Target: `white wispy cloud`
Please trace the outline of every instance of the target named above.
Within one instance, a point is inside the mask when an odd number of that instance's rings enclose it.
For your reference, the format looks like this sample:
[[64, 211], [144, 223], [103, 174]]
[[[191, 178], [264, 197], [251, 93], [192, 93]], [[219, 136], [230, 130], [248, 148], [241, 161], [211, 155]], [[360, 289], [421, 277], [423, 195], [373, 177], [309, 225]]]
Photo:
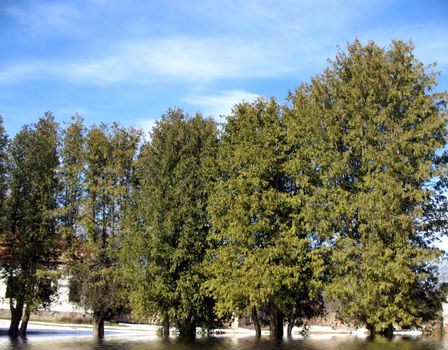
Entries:
[[[3, 61], [0, 73], [0, 83], [25, 81], [30, 79], [51, 78], [92, 85], [104, 85], [121, 83], [146, 84], [185, 83], [194, 86], [202, 86], [219, 81], [235, 79], [298, 77], [304, 72], [319, 72], [329, 56], [333, 58], [338, 46], [352, 40], [353, 26], [359, 23], [360, 14], [373, 14], [394, 0], [381, 0], [373, 4], [367, 0], [348, 0], [340, 1], [318, 0], [286, 0], [273, 5], [271, 1], [257, 0], [231, 0], [224, 2], [173, 1], [159, 6], [165, 10], [173, 8], [174, 16], [184, 16], [193, 21], [194, 31], [180, 33], [181, 26], [172, 32], [165, 22], [158, 23], [160, 31], [156, 34], [146, 22], [158, 21], [152, 17], [150, 21], [132, 9], [125, 0], [81, 0], [76, 4], [63, 0], [56, 2], [37, 2], [30, 9], [11, 5], [8, 9], [9, 14], [35, 35], [40, 33], [65, 35], [69, 37], [81, 36], [82, 55], [68, 55], [60, 54], [37, 60], [15, 58], [7, 62]], [[447, 64], [448, 46], [436, 38], [444, 36], [448, 26], [442, 25], [435, 31], [411, 26], [385, 31], [381, 28], [356, 32], [358, 37], [388, 42], [395, 37], [407, 39], [407, 33], [419, 33], [416, 39], [418, 53], [423, 53], [423, 59], [437, 60], [442, 64]], [[95, 33], [104, 33], [105, 28], [110, 29], [110, 22], [119, 21], [124, 33], [116, 38], [99, 39]], [[138, 35], [127, 35], [129, 27], [139, 27]], [[137, 2], [135, 8], [144, 9], [144, 2]], [[121, 12], [131, 16], [129, 20], [125, 19]], [[308, 79], [308, 74], [300, 78]]]
[[92, 84], [105, 84], [130, 81], [136, 83], [161, 82], [208, 82], [223, 79], [241, 78], [274, 77], [293, 71], [292, 67], [288, 65], [276, 51], [265, 45], [253, 44], [249, 42], [236, 43], [226, 40], [196, 39], [175, 37], [154, 41], [147, 41], [135, 43], [126, 43], [119, 45], [109, 54], [103, 57], [93, 57], [86, 59], [70, 61], [42, 61], [15, 63], [6, 66], [0, 73], [1, 78], [10, 81], [28, 79], [39, 77], [55, 77], [77, 82]]
[[412, 41], [415, 46], [415, 56], [425, 64], [437, 63], [439, 69], [446, 75], [448, 72], [448, 40], [442, 40], [448, 30], [448, 24], [433, 24], [431, 31], [418, 23], [413, 24], [408, 24], [392, 28], [377, 28], [373, 30], [369, 30], [358, 36], [364, 44], [370, 40], [374, 40], [378, 44], [387, 48], [391, 45], [391, 40], [397, 40]]
[[43, 68], [42, 64], [37, 62], [28, 62], [26, 63], [20, 63], [5, 65], [3, 65], [3, 68], [0, 68], [0, 82], [6, 83], [21, 82], [28, 79], [32, 78], [40, 74]]
[[72, 2], [65, 2], [61, 1], [50, 3], [41, 1], [35, 3], [28, 7], [19, 7], [19, 5], [14, 3], [6, 9], [7, 13], [19, 23], [21, 24], [22, 29], [27, 31], [33, 35], [50, 34], [58, 35], [65, 34], [75, 35], [80, 33], [84, 28], [78, 25], [79, 23], [89, 18], [88, 11]]
[[230, 114], [235, 104], [245, 101], [250, 102], [256, 99], [261, 95], [244, 90], [227, 90], [223, 91], [219, 91], [215, 93], [205, 93], [188, 95], [182, 99], [182, 101], [196, 108], [205, 115], [207, 116], [211, 115], [215, 117], [221, 117]]
[[[206, 117], [210, 116], [220, 123], [224, 122], [225, 116], [231, 113], [233, 108], [236, 104], [244, 101], [249, 102], [253, 101], [260, 97], [258, 94], [244, 90], [223, 90], [225, 91], [210, 92], [206, 92], [190, 94], [180, 99], [190, 107], [185, 110], [194, 111], [189, 114], [192, 115], [196, 112], [200, 112]], [[136, 121], [135, 125], [143, 130], [145, 138], [148, 140], [154, 126], [159, 118], [148, 118], [146, 119], [140, 119]]]
[[136, 126], [141, 129], [142, 129], [144, 133], [144, 137], [148, 139], [149, 138], [149, 134], [151, 133], [153, 128], [156, 124], [157, 119], [149, 118], [151, 119], [141, 119], [136, 122]]
[[[280, 77], [307, 70], [332, 55], [339, 40], [334, 40], [352, 19], [353, 15], [361, 6], [368, 7], [368, 2], [348, 0], [340, 2], [324, 0], [306, 0], [300, 1], [286, 0], [273, 6], [272, 2], [260, 0], [233, 0], [225, 2], [176, 1], [153, 6], [165, 11], [164, 16], [169, 18], [170, 8], [174, 12], [173, 16], [185, 16], [198, 27], [187, 33], [180, 33], [181, 26], [172, 32], [165, 22], [159, 23], [161, 31], [155, 35], [150, 24], [156, 20], [150, 16], [151, 21], [131, 8], [125, 0], [81, 0], [77, 3], [62, 0], [57, 2], [38, 2], [28, 8], [11, 5], [7, 12], [33, 36], [57, 36], [68, 37], [83, 48], [82, 55], [58, 53], [54, 59], [51, 54], [45, 59], [30, 61], [15, 60], [3, 64], [4, 68], [0, 74], [9, 82], [48, 77], [86, 84], [111, 84], [125, 82], [137, 84], [179, 82], [202, 84], [219, 80]], [[118, 20], [123, 33], [113, 32], [118, 37], [104, 40], [97, 38], [112, 29], [110, 24]], [[138, 2], [134, 8], [145, 11], [144, 3]], [[138, 33], [128, 31], [130, 27], [139, 28]]]

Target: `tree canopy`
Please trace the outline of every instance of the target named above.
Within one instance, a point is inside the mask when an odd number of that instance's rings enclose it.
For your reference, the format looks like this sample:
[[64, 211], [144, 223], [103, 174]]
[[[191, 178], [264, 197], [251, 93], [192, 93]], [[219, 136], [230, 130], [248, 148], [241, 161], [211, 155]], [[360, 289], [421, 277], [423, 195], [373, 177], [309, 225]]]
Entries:
[[63, 131], [49, 112], [36, 123], [24, 127], [10, 140], [0, 120], [0, 172], [1, 278], [6, 282], [11, 311], [10, 335], [25, 334], [30, 312], [49, 304], [57, 291], [58, 266], [63, 264], [71, 282], [71, 298], [92, 313], [95, 336], [104, 336], [104, 321], [123, 309], [138, 321], [150, 319], [158, 321], [166, 336], [174, 325], [181, 335], [194, 335], [197, 326], [211, 328], [233, 316], [252, 316], [258, 336], [264, 323], [269, 323], [273, 337], [282, 337], [284, 321], [288, 322], [288, 333], [303, 320], [323, 313], [326, 305], [338, 305], [337, 317], [350, 325], [367, 327], [372, 333], [390, 333], [394, 327], [417, 326], [435, 317], [443, 299], [437, 276], [437, 260], [442, 252], [433, 245], [439, 235], [448, 234], [447, 167], [447, 93], [437, 92], [437, 74], [432, 66], [425, 66], [414, 55], [414, 45], [394, 40], [388, 48], [356, 41], [339, 53], [324, 71], [290, 93], [285, 104], [266, 98], [236, 104], [223, 125], [200, 114], [189, 116], [180, 109], [170, 109], [153, 128], [147, 140], [143, 140], [142, 131], [117, 124], [86, 127], [78, 114]]
[[210, 227], [206, 211], [207, 202], [210, 189], [210, 168], [216, 151], [217, 131], [215, 122], [200, 115], [189, 117], [180, 110], [176, 109], [167, 112], [152, 130], [150, 140], [143, 146], [137, 163], [139, 184], [136, 202], [134, 233], [129, 236], [125, 252], [126, 258], [132, 260], [129, 264], [133, 287], [131, 297], [133, 311], [140, 316], [156, 315], [162, 319], [166, 333], [170, 324], [174, 324], [184, 336], [194, 334], [197, 325], [212, 323], [211, 300], [200, 291], [204, 278], [201, 266], [207, 246], [207, 236]]
[[293, 307], [317, 297], [313, 292], [323, 265], [323, 260], [313, 248], [314, 242], [303, 227], [294, 220], [295, 212], [291, 192], [294, 185], [286, 171], [285, 164], [291, 148], [286, 141], [286, 131], [282, 116], [282, 109], [274, 99], [267, 101], [260, 99], [253, 103], [243, 103], [236, 106], [233, 114], [229, 116], [222, 135], [217, 160], [218, 176], [208, 207], [210, 214], [212, 229], [210, 237], [212, 244], [209, 254], [209, 264], [207, 268], [210, 277], [206, 284], [218, 302], [216, 306], [219, 315], [235, 311], [243, 314], [251, 312], [256, 321], [261, 310], [269, 315], [271, 332], [281, 337], [283, 329], [283, 314], [293, 318]]
[[8, 254], [2, 263], [3, 273], [7, 283], [7, 296], [10, 300], [11, 314], [11, 325], [9, 331], [10, 336], [16, 336], [19, 331], [18, 327], [23, 314], [23, 317], [20, 333], [25, 335], [30, 312], [42, 304], [50, 301], [51, 296], [55, 294], [54, 277], [52, 273], [57, 267], [62, 248], [59, 244], [60, 238], [57, 228], [57, 219], [56, 214], [59, 185], [57, 174], [59, 162], [58, 154], [59, 128], [52, 115], [48, 113], [35, 124], [24, 127], [13, 139], [8, 150], [8, 195], [6, 201], [6, 225], [3, 234]]
[[442, 174], [434, 166], [440, 161], [436, 151], [444, 147], [446, 139], [446, 116], [444, 96], [433, 92], [437, 76], [414, 57], [412, 45], [397, 41], [392, 43], [390, 50], [386, 50], [373, 43], [363, 46], [357, 41], [341, 52], [321, 76], [316, 76], [310, 84], [304, 84], [291, 95], [289, 111], [299, 122], [290, 128], [292, 136], [310, 149], [303, 154], [297, 151], [297, 171], [301, 177], [300, 163], [314, 172], [305, 178], [311, 185], [311, 191], [305, 201], [316, 210], [309, 218], [310, 226], [329, 243], [332, 249], [331, 266], [333, 279], [327, 290], [329, 297], [337, 299], [341, 304], [339, 315], [342, 319], [365, 325], [373, 331], [384, 331], [394, 324], [408, 326], [420, 323], [437, 296], [434, 271], [434, 259], [441, 253], [431, 245], [433, 238], [419, 228], [424, 216], [424, 209], [435, 189], [427, 186], [431, 179]]
[[[124, 280], [119, 261], [124, 229], [124, 216], [130, 204], [132, 188], [134, 183], [134, 163], [140, 140], [140, 132], [131, 128], [125, 128], [115, 124], [109, 128], [104, 125], [92, 127], [83, 138], [83, 128], [77, 120], [71, 127], [71, 132], [67, 134], [66, 141], [72, 151], [83, 150], [83, 152], [69, 154], [66, 159], [65, 167], [68, 181], [72, 186], [71, 199], [66, 209], [70, 231], [76, 231], [75, 225], [80, 226], [80, 231], [74, 238], [71, 234], [67, 237], [72, 241], [71, 258], [68, 263], [68, 270], [73, 286], [76, 290], [76, 301], [92, 312], [94, 324], [94, 335], [100, 337], [104, 336], [104, 322], [106, 317], [125, 304], [123, 297], [125, 290]], [[83, 191], [76, 190], [82, 178], [83, 184]], [[76, 214], [80, 205], [81, 215]], [[80, 155], [81, 160], [75, 158]], [[79, 145], [83, 142], [84, 146]]]

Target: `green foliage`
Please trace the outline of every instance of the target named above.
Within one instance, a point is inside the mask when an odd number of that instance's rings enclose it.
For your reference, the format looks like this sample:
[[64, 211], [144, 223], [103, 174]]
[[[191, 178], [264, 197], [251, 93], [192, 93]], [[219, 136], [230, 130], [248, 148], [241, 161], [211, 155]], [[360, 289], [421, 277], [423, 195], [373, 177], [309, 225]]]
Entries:
[[8, 163], [8, 154], [7, 150], [9, 142], [8, 137], [4, 128], [3, 123], [3, 119], [0, 115], [0, 214], [0, 226], [2, 230], [4, 229], [7, 224], [7, 211], [6, 207], [7, 189]]
[[355, 41], [321, 74], [291, 93], [286, 106], [279, 105], [274, 99], [237, 104], [219, 136], [216, 123], [198, 114], [191, 118], [178, 109], [168, 111], [155, 126], [148, 141], [141, 146], [141, 131], [116, 125], [86, 128], [77, 114], [62, 135], [50, 112], [33, 125], [25, 126], [9, 143], [0, 117], [0, 218], [2, 249], [1, 276], [6, 282], [12, 312], [11, 335], [16, 335], [23, 309], [25, 326], [30, 312], [49, 303], [57, 292], [58, 262], [65, 261], [73, 287], [71, 297], [93, 313], [96, 332], [101, 337], [104, 319], [115, 310], [130, 305], [136, 320], [157, 316], [162, 322], [165, 334], [171, 323], [183, 334], [193, 334], [196, 326], [211, 327], [218, 317], [250, 313], [256, 320], [267, 315], [272, 328], [281, 327], [285, 315], [290, 326], [322, 312], [324, 297], [340, 306], [338, 313], [342, 320], [380, 332], [391, 331], [392, 325], [411, 326], [433, 318], [443, 298], [438, 289], [436, 260], [442, 252], [432, 247], [439, 234], [447, 234], [448, 153], [439, 154], [447, 141], [447, 94], [435, 92], [437, 74], [414, 57], [412, 44], [394, 41], [389, 49]]
[[81, 120], [77, 119], [67, 132], [64, 172], [66, 182], [71, 185], [71, 192], [66, 192], [68, 200], [65, 207], [67, 231], [73, 233], [68, 236], [72, 241], [71, 258], [68, 264], [68, 272], [77, 290], [76, 300], [87, 309], [91, 310], [96, 325], [102, 325], [105, 318], [124, 304], [124, 289], [122, 270], [119, 266], [119, 259], [124, 226], [123, 216], [129, 206], [134, 178], [134, 162], [140, 141], [141, 133], [137, 130], [124, 128], [114, 124], [110, 129], [104, 125], [92, 127], [85, 136]]
[[296, 122], [290, 133], [306, 147], [304, 153], [297, 152], [296, 167], [297, 173], [307, 185], [305, 198], [309, 227], [331, 244], [333, 280], [328, 289], [328, 295], [341, 301], [340, 318], [349, 321], [355, 321], [377, 331], [385, 330], [391, 324], [412, 325], [433, 314], [434, 309], [426, 309], [436, 304], [437, 297], [434, 273], [432, 264], [440, 252], [430, 247], [431, 236], [418, 229], [432, 191], [425, 186], [436, 174], [434, 164], [437, 160], [436, 150], [444, 147], [446, 134], [446, 119], [442, 95], [432, 93], [436, 80], [435, 74], [414, 58], [412, 45], [396, 41], [388, 51], [372, 43], [362, 46], [358, 41], [349, 46], [347, 53], [340, 53], [324, 73], [314, 78], [311, 84], [300, 87], [290, 98], [291, 104], [289, 113], [295, 117]]
[[7, 201], [7, 228], [3, 233], [8, 251], [8, 257], [3, 260], [2, 268], [4, 277], [8, 283], [12, 314], [11, 335], [16, 335], [18, 323], [24, 306], [28, 309], [34, 309], [41, 304], [48, 303], [57, 290], [50, 276], [52, 270], [56, 269], [61, 250], [57, 228], [56, 212], [59, 187], [57, 175], [58, 160], [59, 130], [52, 114], [48, 113], [32, 126], [25, 126], [14, 138], [9, 149], [9, 172], [8, 183], [9, 195]]
[[59, 204], [60, 230], [66, 243], [69, 250], [75, 237], [80, 234], [80, 217], [84, 192], [85, 148], [86, 129], [83, 124], [83, 120], [80, 116], [76, 115], [72, 117], [73, 123], [64, 130], [63, 137], [63, 145], [60, 153], [61, 165], [59, 176], [62, 190]]
[[200, 292], [204, 278], [201, 266], [207, 246], [207, 237], [209, 226], [206, 208], [210, 187], [210, 168], [216, 149], [217, 131], [215, 122], [198, 115], [190, 118], [180, 110], [169, 110], [156, 125], [153, 129], [150, 141], [143, 146], [137, 163], [139, 184], [132, 220], [135, 224], [130, 227], [123, 256], [127, 261], [128, 272], [131, 277], [132, 285], [131, 301], [134, 317], [159, 316], [165, 324], [174, 323], [185, 334], [194, 332], [195, 325], [204, 322], [211, 323], [210, 300]]
[[208, 205], [212, 227], [210, 237], [211, 245], [207, 269], [209, 276], [206, 286], [217, 300], [216, 309], [219, 315], [230, 314], [236, 311], [240, 313], [247, 314], [255, 309], [277, 310], [296, 318], [300, 311], [294, 316], [291, 311], [302, 302], [318, 297], [315, 293], [323, 262], [322, 258], [313, 247], [313, 240], [294, 219], [294, 204], [291, 197], [291, 191], [294, 185], [285, 170], [285, 165], [291, 148], [286, 141], [286, 130], [282, 120], [281, 108], [274, 100], [266, 101], [261, 99], [253, 103], [243, 103], [236, 106], [232, 115], [228, 117], [221, 140], [218, 157], [218, 178]]

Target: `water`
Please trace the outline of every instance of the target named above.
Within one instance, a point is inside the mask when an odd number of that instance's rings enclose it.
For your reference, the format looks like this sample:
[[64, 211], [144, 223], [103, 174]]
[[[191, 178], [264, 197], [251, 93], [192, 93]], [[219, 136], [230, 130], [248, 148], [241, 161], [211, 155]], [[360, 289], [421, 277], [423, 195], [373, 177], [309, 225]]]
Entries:
[[44, 336], [31, 336], [24, 340], [12, 340], [7, 337], [0, 337], [0, 349], [17, 350], [21, 349], [34, 350], [117, 350], [448, 350], [448, 338], [427, 338], [423, 337], [417, 338], [396, 337], [391, 340], [379, 337], [373, 340], [351, 336], [318, 335], [301, 338], [287, 339], [280, 341], [272, 341], [268, 337], [259, 339], [252, 337], [237, 338], [232, 336], [222, 337], [200, 338], [193, 341], [174, 339], [165, 340], [154, 336], [148, 337], [139, 336], [133, 337], [110, 337], [98, 343], [89, 337], [79, 337], [68, 336], [64, 337]]

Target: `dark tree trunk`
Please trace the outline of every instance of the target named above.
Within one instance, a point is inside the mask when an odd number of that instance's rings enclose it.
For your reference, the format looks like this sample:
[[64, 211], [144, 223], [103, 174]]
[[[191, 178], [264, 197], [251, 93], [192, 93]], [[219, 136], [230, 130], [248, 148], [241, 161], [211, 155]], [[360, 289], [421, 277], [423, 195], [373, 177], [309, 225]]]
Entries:
[[23, 301], [19, 300], [17, 301], [15, 306], [14, 307], [14, 302], [11, 297], [10, 303], [11, 317], [10, 327], [8, 333], [10, 337], [17, 337], [19, 334], [19, 325], [22, 317], [24, 304]]
[[162, 323], [162, 334], [164, 337], [168, 337], [170, 333], [170, 328], [169, 319], [168, 315], [164, 315], [164, 317]]
[[196, 323], [197, 322], [193, 321], [190, 317], [186, 319], [179, 323], [178, 328], [179, 334], [181, 337], [188, 338], [194, 338], [196, 335]]
[[442, 311], [441, 311], [437, 314], [436, 325], [435, 334], [438, 336], [440, 336], [444, 334], [443, 316]]
[[271, 338], [280, 339], [283, 337], [283, 314], [279, 311], [273, 306], [272, 305], [270, 312], [270, 334]]
[[370, 338], [374, 338], [376, 334], [381, 335], [390, 338], [392, 338], [394, 329], [392, 324], [390, 324], [385, 328], [380, 331], [377, 331], [375, 325], [367, 324], [366, 327], [368, 329]]
[[93, 314], [93, 337], [98, 339], [102, 339], [104, 336], [104, 323], [105, 313], [102, 311], [98, 311]]
[[27, 328], [30, 317], [30, 308], [27, 306], [26, 305], [25, 311], [21, 320], [20, 330], [19, 332], [21, 337], [26, 337]]
[[394, 329], [392, 324], [390, 324], [380, 332], [380, 334], [386, 337], [391, 338], [393, 337], [393, 333]]
[[253, 307], [252, 312], [252, 317], [255, 329], [255, 334], [257, 338], [261, 337], [261, 327], [259, 319], [258, 314], [256, 307]]
[[292, 332], [294, 325], [294, 321], [289, 321], [287, 325], [287, 337], [290, 338], [292, 337]]
[[367, 324], [366, 327], [369, 333], [369, 337], [372, 338], [376, 337], [375, 336], [376, 331], [375, 330], [375, 326], [371, 324]]

